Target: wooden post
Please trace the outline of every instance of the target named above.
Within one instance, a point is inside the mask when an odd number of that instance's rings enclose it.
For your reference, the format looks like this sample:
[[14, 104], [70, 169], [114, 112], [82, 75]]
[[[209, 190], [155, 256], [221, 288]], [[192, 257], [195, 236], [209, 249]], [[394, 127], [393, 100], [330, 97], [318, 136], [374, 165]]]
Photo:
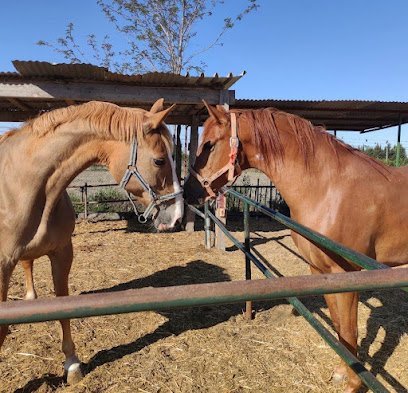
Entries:
[[182, 170], [183, 179], [185, 179], [188, 173], [189, 167], [188, 168], [189, 164], [188, 143], [188, 130], [189, 126], [187, 124], [185, 127], [184, 143], [184, 147], [183, 166], [183, 172]]
[[182, 157], [182, 147], [180, 135], [181, 133], [181, 125], [177, 125], [176, 128], [176, 138], [175, 155], [176, 173], [180, 182], [181, 179]]
[[[192, 122], [190, 130], [190, 141], [189, 145], [188, 154], [189, 155], [188, 160], [189, 166], [192, 166], [194, 163], [198, 146], [198, 119], [195, 115], [192, 119]], [[189, 208], [186, 212], [186, 217], [185, 230], [188, 232], [194, 232], [195, 214]]]
[[[216, 204], [215, 215], [225, 226], [227, 221], [226, 202], [226, 197], [223, 193], [218, 195], [216, 199]], [[222, 231], [215, 224], [215, 230], [214, 234], [215, 238], [214, 240], [215, 246], [218, 249], [225, 251], [225, 237]], [[223, 105], [226, 110], [229, 110], [230, 98], [227, 94], [220, 94], [220, 104]]]
[[88, 188], [87, 184], [85, 181], [84, 188], [84, 199], [83, 197], [84, 205], [84, 218], [87, 219], [88, 217], [88, 191], [87, 193]]
[[[245, 251], [250, 252], [250, 238], [249, 215], [249, 206], [247, 202], [245, 202], [243, 207], [244, 211], [244, 233], [245, 241], [244, 239]], [[252, 275], [251, 270], [251, 260], [245, 255], [245, 280], [251, 280]], [[250, 320], [253, 319], [252, 301], [246, 301], [245, 314], [246, 319]]]
[[401, 126], [402, 122], [401, 115], [399, 117], [398, 131], [397, 136], [396, 156], [396, 161], [395, 166], [398, 167], [400, 166], [401, 145]]
[[[226, 198], [225, 194], [222, 193], [217, 196], [216, 201], [216, 206], [215, 215], [225, 226], [226, 224], [227, 217], [226, 208]], [[215, 246], [217, 249], [225, 251], [225, 237], [223, 233], [218, 227], [219, 226], [215, 225]]]

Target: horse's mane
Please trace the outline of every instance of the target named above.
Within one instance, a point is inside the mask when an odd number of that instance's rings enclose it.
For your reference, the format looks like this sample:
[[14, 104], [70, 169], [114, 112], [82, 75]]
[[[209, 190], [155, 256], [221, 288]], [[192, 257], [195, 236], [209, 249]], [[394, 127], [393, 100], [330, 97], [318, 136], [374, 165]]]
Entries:
[[391, 170], [385, 164], [369, 156], [329, 134], [324, 126], [315, 126], [309, 121], [296, 115], [281, 111], [274, 108], [266, 108], [257, 110], [238, 110], [233, 112], [238, 112], [240, 117], [245, 118], [253, 132], [251, 134], [252, 141], [258, 150], [264, 157], [268, 165], [278, 161], [282, 161], [284, 153], [284, 148], [281, 142], [277, 126], [278, 117], [284, 117], [289, 124], [289, 131], [294, 135], [296, 143], [303, 158], [306, 167], [308, 167], [311, 159], [314, 155], [315, 146], [318, 139], [329, 145], [338, 160], [340, 151], [345, 151], [359, 157], [387, 178]]
[[[92, 101], [80, 105], [65, 107], [41, 114], [41, 115], [24, 123], [19, 129], [12, 130], [4, 134], [0, 139], [0, 143], [17, 132], [25, 130], [39, 137], [47, 135], [56, 131], [58, 127], [63, 124], [77, 120], [81, 120], [87, 123], [95, 134], [105, 139], [112, 139], [120, 141], [129, 142], [136, 136], [140, 142], [143, 135], [143, 118], [145, 111], [135, 108], [125, 108], [106, 102]], [[173, 146], [172, 138], [166, 126], [165, 130], [162, 134], [166, 142], [169, 146]]]
[[6, 132], [1, 135], [0, 136], [0, 144], [5, 140], [16, 133], [18, 130], [19, 132], [19, 128], [15, 128], [13, 129], [12, 129]]

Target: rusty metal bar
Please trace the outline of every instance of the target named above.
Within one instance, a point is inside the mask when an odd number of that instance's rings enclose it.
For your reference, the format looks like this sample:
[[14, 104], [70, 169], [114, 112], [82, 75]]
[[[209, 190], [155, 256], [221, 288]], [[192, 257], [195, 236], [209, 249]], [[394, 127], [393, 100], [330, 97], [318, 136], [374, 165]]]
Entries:
[[[326, 342], [344, 361], [358, 376], [367, 386], [375, 392], [388, 392], [386, 388], [375, 378], [373, 374], [368, 371], [355, 355], [350, 352], [339, 340], [324, 327], [304, 305], [297, 297], [291, 296], [286, 299], [309, 323]], [[239, 249], [244, 252], [265, 276], [269, 278], [276, 278], [274, 274], [251, 252], [247, 252], [244, 247], [212, 213], [208, 213], [210, 217], [214, 222]], [[377, 270], [383, 272], [389, 270]], [[357, 274], [361, 274], [363, 272], [356, 272]], [[348, 291], [339, 291], [343, 293]]]
[[256, 300], [264, 300], [329, 293], [333, 293], [402, 287], [408, 285], [408, 269], [388, 269], [390, 270], [354, 272], [309, 276], [283, 277], [276, 280], [268, 279], [239, 281], [190, 285], [156, 288], [144, 288], [115, 292], [62, 297], [50, 299], [38, 299], [30, 301], [21, 301], [5, 302], [0, 305], [0, 324], [27, 323], [73, 318], [77, 318], [134, 312], [205, 305], [241, 302], [251, 299]]

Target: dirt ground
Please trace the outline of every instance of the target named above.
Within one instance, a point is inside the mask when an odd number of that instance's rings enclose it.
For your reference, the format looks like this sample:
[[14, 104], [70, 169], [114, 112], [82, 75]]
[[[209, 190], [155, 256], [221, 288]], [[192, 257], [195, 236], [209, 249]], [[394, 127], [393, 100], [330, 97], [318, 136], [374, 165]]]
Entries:
[[[11, 392], [177, 392], [341, 392], [345, 386], [333, 386], [330, 381], [333, 366], [338, 363], [338, 358], [301, 316], [294, 315], [292, 307], [283, 301], [255, 303], [256, 317], [252, 322], [243, 318], [241, 304], [160, 312], [148, 312], [72, 320], [73, 335], [86, 375], [78, 385], [68, 386], [64, 384], [59, 322], [53, 322], [12, 326], [1, 352], [0, 369], [0, 392]], [[125, 221], [78, 224], [73, 238], [75, 255], [70, 281], [70, 290], [73, 295], [150, 286], [163, 286], [244, 279], [244, 257], [233, 246], [225, 252], [203, 248], [203, 232], [162, 234], [134, 232], [135, 226]], [[404, 392], [408, 386], [408, 297], [400, 291], [368, 292], [362, 295], [359, 311], [360, 356], [366, 364], [391, 391]], [[252, 244], [284, 275], [308, 274], [308, 267], [297, 255], [287, 230], [282, 230], [268, 220], [256, 220], [252, 218]], [[49, 263], [45, 257], [35, 263], [35, 282], [40, 298], [53, 296]], [[321, 297], [303, 299], [305, 303], [322, 322], [331, 329], [327, 309]], [[9, 297], [14, 300], [22, 297], [24, 292], [22, 269], [18, 266], [11, 281]], [[239, 224], [231, 226], [242, 240]], [[254, 273], [255, 278], [261, 278], [260, 274]]]

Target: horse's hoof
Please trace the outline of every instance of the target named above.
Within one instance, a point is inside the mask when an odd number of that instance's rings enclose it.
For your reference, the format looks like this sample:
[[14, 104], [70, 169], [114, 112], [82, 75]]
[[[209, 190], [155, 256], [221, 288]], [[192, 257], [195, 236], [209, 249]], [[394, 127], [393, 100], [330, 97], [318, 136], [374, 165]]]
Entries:
[[341, 374], [333, 374], [331, 380], [333, 384], [338, 385], [342, 383], [346, 380], [346, 376]]
[[82, 380], [84, 376], [81, 370], [80, 363], [76, 363], [71, 365], [66, 373], [67, 384], [69, 385], [73, 385], [77, 383]]
[[331, 378], [332, 383], [336, 384], [340, 384], [344, 382], [347, 378], [347, 368], [344, 364], [340, 364], [334, 368]]

